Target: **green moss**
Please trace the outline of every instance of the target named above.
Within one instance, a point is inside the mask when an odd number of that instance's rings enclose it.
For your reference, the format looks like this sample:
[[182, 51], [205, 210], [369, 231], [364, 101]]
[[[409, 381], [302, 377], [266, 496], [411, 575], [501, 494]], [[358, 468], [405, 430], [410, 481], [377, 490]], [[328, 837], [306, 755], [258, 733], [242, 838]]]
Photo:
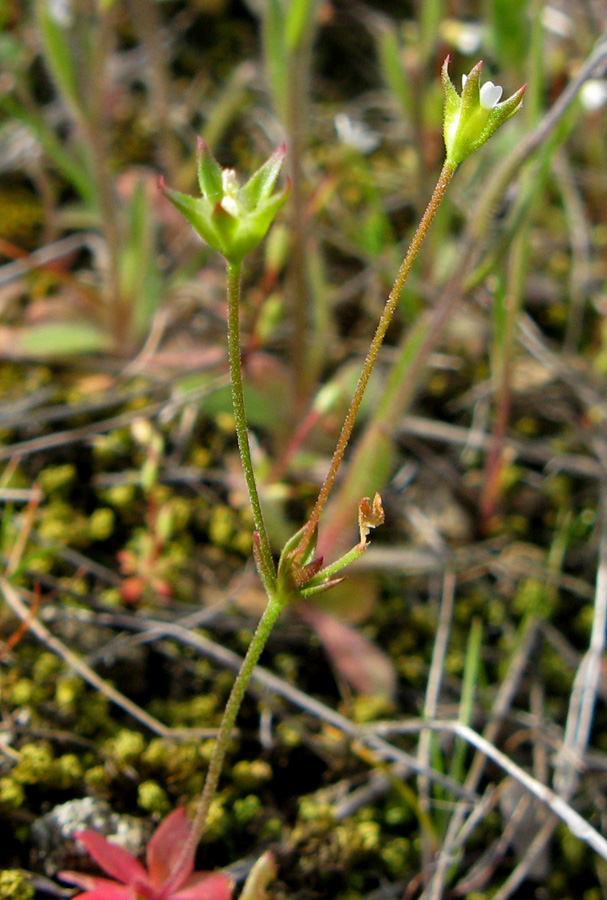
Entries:
[[161, 738], [154, 738], [149, 743], [142, 755], [142, 763], [152, 768], [159, 768], [165, 766], [171, 755], [172, 745], [167, 741]]
[[333, 822], [332, 809], [331, 805], [327, 802], [313, 797], [301, 797], [299, 803], [299, 814], [298, 818], [303, 822], [317, 821], [320, 820], [327, 822]]
[[105, 795], [111, 783], [110, 775], [103, 765], [97, 765], [92, 767], [87, 768], [84, 774], [84, 780], [89, 790], [95, 794]]
[[199, 741], [176, 745], [163, 739], [153, 739], [141, 756], [140, 767], [149, 775], [154, 775], [157, 781], [170, 785], [172, 791], [176, 794], [186, 794], [193, 796], [198, 793], [202, 786], [206, 766], [203, 761]]
[[0, 777], [0, 811], [7, 812], [20, 808], [23, 804], [25, 800], [25, 794], [21, 785], [15, 781], [11, 776]]
[[2, 217], [0, 223], [0, 237], [18, 245], [23, 249], [34, 249], [39, 231], [45, 219], [45, 214], [43, 206], [33, 192], [19, 185], [8, 185], [0, 190], [0, 205], [2, 209]]
[[106, 540], [112, 535], [115, 525], [115, 516], [114, 511], [106, 507], [98, 507], [90, 517], [88, 523], [88, 534], [91, 540], [101, 541]]
[[78, 757], [74, 754], [64, 754], [56, 760], [51, 770], [52, 785], [64, 791], [73, 787], [83, 779], [83, 771], [81, 763]]
[[78, 711], [78, 731], [80, 735], [85, 736], [97, 735], [100, 732], [106, 732], [113, 727], [111, 715], [111, 708], [109, 700], [100, 693], [92, 693], [88, 691], [82, 696]]
[[216, 546], [229, 546], [234, 533], [233, 511], [225, 506], [215, 506], [212, 511], [208, 527], [209, 538]]
[[283, 834], [284, 828], [283, 822], [277, 817], [271, 817], [264, 822], [262, 826], [262, 836], [267, 839], [271, 840], [280, 838]]
[[57, 673], [61, 671], [64, 665], [62, 661], [55, 654], [44, 652], [37, 656], [33, 669], [33, 679], [38, 683], [48, 683], [49, 680], [54, 679]]
[[261, 800], [256, 796], [251, 794], [243, 798], [236, 799], [233, 804], [232, 810], [235, 821], [241, 826], [249, 823], [260, 811], [262, 807]]
[[363, 724], [383, 718], [388, 717], [394, 714], [394, 706], [388, 697], [377, 695], [360, 695], [355, 698], [350, 711], [350, 715], [356, 723]]
[[33, 784], [43, 784], [49, 782], [53, 769], [54, 758], [50, 747], [47, 743], [33, 744], [25, 745], [21, 751], [19, 761], [12, 771], [11, 776], [15, 781], [22, 785]]
[[138, 804], [141, 808], [153, 813], [164, 815], [170, 810], [171, 806], [170, 800], [165, 790], [155, 781], [148, 780], [141, 783], [138, 789]]
[[387, 805], [384, 816], [387, 824], [392, 827], [399, 827], [403, 825], [408, 821], [411, 820], [412, 814], [409, 807], [399, 799], [397, 800], [390, 800]]
[[397, 878], [403, 875], [408, 869], [409, 859], [411, 852], [410, 842], [405, 838], [397, 837], [384, 844], [380, 849], [380, 855], [389, 873], [392, 878]]
[[586, 868], [588, 864], [588, 858], [587, 845], [576, 837], [564, 826], [559, 826], [559, 840], [563, 859], [566, 863], [568, 873], [572, 875], [583, 872]]
[[136, 489], [134, 485], [128, 484], [121, 484], [110, 487], [102, 493], [106, 502], [118, 510], [122, 510], [129, 509], [134, 503], [136, 495]]
[[40, 474], [39, 478], [42, 489], [48, 495], [56, 493], [63, 492], [72, 485], [76, 477], [76, 470], [74, 464], [65, 464], [53, 467], [46, 467]]
[[224, 837], [229, 833], [230, 825], [230, 818], [224, 806], [224, 800], [220, 797], [216, 797], [212, 803], [210, 808], [206, 826], [202, 839], [203, 843], [212, 843]]
[[70, 504], [60, 500], [55, 500], [41, 510], [38, 531], [40, 536], [43, 540], [53, 544], [58, 543], [68, 543], [79, 547], [86, 546], [88, 541], [87, 518]]
[[33, 887], [27, 880], [21, 870], [9, 869], [0, 872], [0, 900], [32, 900], [36, 892]]
[[245, 760], [241, 760], [234, 765], [232, 769], [232, 779], [237, 787], [247, 790], [252, 790], [257, 788], [272, 778], [272, 768], [268, 763], [262, 760], [255, 760], [250, 762]]
[[349, 822], [339, 826], [336, 830], [336, 834], [339, 844], [350, 853], [355, 852], [355, 853], [376, 851], [380, 847], [381, 830], [380, 825], [374, 821], [355, 822]]
[[78, 757], [74, 754], [69, 753], [55, 758], [50, 745], [43, 743], [35, 744], [31, 743], [22, 748], [19, 761], [11, 773], [11, 778], [20, 785], [43, 785], [64, 790], [71, 788], [81, 780], [83, 775], [82, 765]]
[[131, 766], [139, 762], [140, 758], [144, 751], [146, 745], [144, 737], [141, 733], [126, 729], [122, 729], [114, 736], [105, 742], [103, 749], [104, 753], [114, 758], [119, 764]]
[[17, 707], [30, 705], [40, 696], [36, 686], [32, 680], [28, 678], [21, 678], [13, 684], [10, 689], [10, 702]]
[[73, 712], [77, 702], [82, 696], [84, 692], [84, 683], [82, 679], [68, 675], [58, 679], [55, 689], [55, 701], [61, 713]]

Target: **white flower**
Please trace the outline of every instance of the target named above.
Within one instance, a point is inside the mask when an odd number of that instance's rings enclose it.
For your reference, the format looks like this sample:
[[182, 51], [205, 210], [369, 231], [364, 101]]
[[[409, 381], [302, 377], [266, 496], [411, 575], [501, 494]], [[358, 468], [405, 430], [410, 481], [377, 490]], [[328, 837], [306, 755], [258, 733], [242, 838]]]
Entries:
[[592, 112], [599, 109], [607, 103], [607, 79], [589, 79], [582, 87], [580, 91], [580, 99], [584, 108]]
[[503, 88], [488, 80], [480, 89], [480, 102], [483, 107], [487, 109], [492, 109], [498, 104], [503, 92]]
[[235, 196], [239, 188], [237, 176], [235, 170], [230, 168], [224, 168], [221, 173], [222, 182], [223, 196], [220, 205], [226, 212], [233, 216], [237, 216], [240, 212], [240, 208], [237, 200]]
[[[480, 103], [482, 107], [489, 110], [494, 108], [498, 104], [503, 92], [503, 88], [488, 80], [480, 89]], [[462, 77], [462, 84], [464, 88], [468, 77], [468, 76], [464, 74]]]

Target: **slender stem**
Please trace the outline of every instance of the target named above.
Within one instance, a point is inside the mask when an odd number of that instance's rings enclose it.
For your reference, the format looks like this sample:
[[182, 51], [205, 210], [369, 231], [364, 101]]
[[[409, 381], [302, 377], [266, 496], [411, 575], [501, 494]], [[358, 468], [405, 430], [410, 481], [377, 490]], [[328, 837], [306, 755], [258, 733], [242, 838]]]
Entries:
[[303, 529], [300, 541], [296, 550], [297, 557], [303, 555], [312, 538], [322, 511], [328, 498], [350, 439], [362, 398], [374, 366], [384, 338], [407, 278], [424, 239], [455, 171], [455, 167], [445, 161], [434, 191], [405, 256], [387, 300], [368, 352], [326, 476], [311, 514]]
[[259, 546], [258, 565], [261, 577], [268, 596], [272, 596], [275, 590], [276, 577], [270, 544], [262, 513], [250, 450], [241, 368], [241, 356], [239, 322], [239, 311], [241, 288], [241, 263], [227, 262], [228, 334], [228, 351], [232, 392], [233, 411], [239, 451], [251, 504], [255, 529], [259, 537]]
[[241, 289], [241, 263], [227, 262], [228, 348], [234, 417], [240, 455], [251, 503], [257, 539], [256, 560], [269, 601], [258, 624], [235, 680], [225, 707], [200, 798], [189, 835], [169, 876], [162, 886], [163, 897], [168, 897], [187, 872], [191, 871], [197, 846], [204, 831], [212, 803], [216, 795], [225, 757], [237, 716], [251, 677], [269, 636], [287, 600], [276, 586], [276, 574], [269, 541], [263, 518], [250, 451], [241, 368], [240, 349], [239, 308]]
[[204, 831], [211, 805], [215, 797], [226, 753], [238, 713], [251, 677], [269, 636], [284, 606], [284, 601], [275, 591], [271, 596], [264, 612], [258, 624], [227, 701], [209, 764], [203, 789], [189, 835], [184, 844], [178, 859], [168, 879], [163, 885], [163, 895], [167, 898], [187, 868], [191, 868], [193, 858], [198, 844]]

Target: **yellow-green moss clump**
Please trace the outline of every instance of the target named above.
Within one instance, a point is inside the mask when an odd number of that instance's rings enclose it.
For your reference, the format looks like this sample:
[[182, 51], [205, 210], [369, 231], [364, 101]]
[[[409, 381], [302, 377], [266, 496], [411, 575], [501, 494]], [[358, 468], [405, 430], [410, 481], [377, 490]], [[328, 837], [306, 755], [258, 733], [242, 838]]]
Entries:
[[171, 802], [166, 791], [155, 781], [149, 780], [141, 783], [138, 789], [138, 804], [141, 808], [153, 813], [164, 815], [170, 811], [171, 807]]
[[20, 759], [12, 771], [10, 778], [19, 785], [42, 785], [63, 790], [70, 789], [79, 783], [83, 776], [83, 769], [80, 761], [75, 754], [69, 753], [55, 758], [51, 748], [49, 744], [43, 742], [24, 746], [20, 752]]
[[8, 776], [0, 777], [0, 812], [8, 812], [17, 809], [24, 803], [25, 797], [25, 793], [21, 785], [17, 783], [14, 779]]
[[27, 880], [22, 872], [16, 869], [8, 869], [0, 872], [0, 900], [32, 900], [35, 893], [33, 886]]

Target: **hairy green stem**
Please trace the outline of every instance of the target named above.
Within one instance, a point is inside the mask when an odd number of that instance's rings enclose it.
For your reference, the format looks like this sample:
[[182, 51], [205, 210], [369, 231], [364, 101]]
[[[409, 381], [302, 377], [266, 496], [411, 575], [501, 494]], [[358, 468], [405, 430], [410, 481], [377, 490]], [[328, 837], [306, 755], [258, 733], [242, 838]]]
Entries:
[[239, 310], [241, 290], [241, 263], [233, 263], [227, 262], [228, 335], [228, 350], [234, 419], [239, 451], [251, 504], [255, 530], [258, 536], [259, 552], [256, 556], [260, 576], [267, 594], [270, 598], [275, 590], [276, 576], [268, 534], [264, 521], [251, 456], [245, 407], [241, 367], [241, 357], [239, 319]]
[[302, 557], [310, 543], [318, 524], [319, 519], [330, 493], [353, 430], [356, 418], [364, 393], [393, 314], [408, 276], [433, 219], [455, 171], [455, 166], [445, 162], [431, 198], [415, 233], [386, 302], [368, 352], [326, 476], [311, 514], [302, 531], [300, 541], [296, 550], [296, 555]]
[[234, 418], [239, 450], [253, 512], [257, 551], [255, 555], [259, 571], [268, 599], [268, 603], [258, 624], [235, 680], [225, 707], [192, 827], [170, 876], [163, 886], [164, 895], [168, 896], [186, 872], [192, 869], [195, 852], [205, 828], [212, 803], [216, 795], [225, 757], [237, 716], [251, 677], [274, 625], [287, 601], [277, 588], [276, 575], [269, 540], [262, 513], [250, 451], [241, 368], [239, 313], [242, 264], [227, 262], [228, 337], [228, 349]]

